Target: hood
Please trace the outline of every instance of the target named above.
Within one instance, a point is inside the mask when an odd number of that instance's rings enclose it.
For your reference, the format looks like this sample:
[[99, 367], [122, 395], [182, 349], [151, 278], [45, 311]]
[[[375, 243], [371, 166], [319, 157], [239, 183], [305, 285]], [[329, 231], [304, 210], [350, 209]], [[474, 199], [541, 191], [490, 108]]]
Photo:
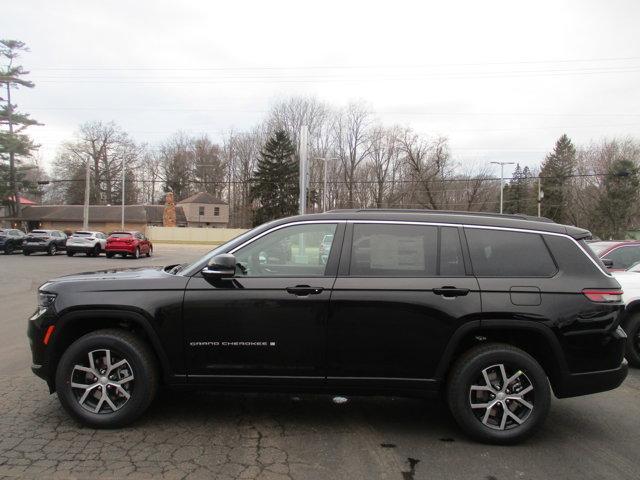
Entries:
[[68, 275], [59, 277], [49, 280], [48, 284], [53, 283], [59, 283], [112, 280], [126, 280], [147, 279], [158, 278], [167, 275], [163, 266], [149, 266], [145, 267], [128, 268], [116, 269], [108, 269], [90, 272], [86, 272]]

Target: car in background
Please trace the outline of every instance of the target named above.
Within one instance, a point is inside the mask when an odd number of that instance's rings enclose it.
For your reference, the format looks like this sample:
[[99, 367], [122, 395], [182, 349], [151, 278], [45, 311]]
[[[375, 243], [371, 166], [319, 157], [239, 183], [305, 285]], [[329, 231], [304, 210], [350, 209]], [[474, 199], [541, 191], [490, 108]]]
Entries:
[[22, 246], [23, 254], [27, 256], [35, 252], [44, 252], [51, 256], [56, 254], [59, 251], [66, 250], [67, 235], [63, 232], [58, 230], [33, 230], [26, 236]]
[[326, 264], [331, 248], [333, 241], [334, 234], [327, 234], [329, 235], [324, 235], [319, 248], [319, 260], [320, 264]]
[[588, 245], [591, 249], [603, 262], [610, 271], [623, 271], [640, 261], [640, 241], [631, 240], [627, 241], [605, 241], [589, 242]]
[[640, 369], [640, 261], [626, 271], [619, 271], [613, 272], [613, 277], [618, 281], [622, 288], [623, 293], [622, 298], [625, 305], [624, 315], [621, 321], [621, 325], [627, 334], [627, 338], [625, 352], [625, 356], [630, 364]]
[[76, 231], [68, 238], [66, 246], [67, 255], [72, 256], [76, 253], [84, 253], [88, 256], [99, 256], [102, 251], [105, 251], [106, 247], [107, 237], [105, 233], [94, 231]]
[[25, 238], [25, 233], [20, 230], [16, 229], [0, 229], [0, 251], [3, 251], [7, 255], [11, 254], [16, 250], [22, 250], [22, 244]]
[[140, 232], [136, 231], [119, 231], [117, 232], [112, 232], [107, 239], [105, 249], [107, 258], [112, 258], [117, 254], [121, 255], [123, 258], [129, 255], [137, 259], [143, 254], [150, 258], [153, 251], [152, 243]]

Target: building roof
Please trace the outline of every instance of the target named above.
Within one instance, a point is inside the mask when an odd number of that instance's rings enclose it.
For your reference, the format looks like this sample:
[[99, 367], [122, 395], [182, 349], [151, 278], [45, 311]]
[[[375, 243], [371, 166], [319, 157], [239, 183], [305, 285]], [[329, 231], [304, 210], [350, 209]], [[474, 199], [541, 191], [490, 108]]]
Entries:
[[[24, 196], [19, 194], [18, 196], [21, 205], [36, 205], [37, 203], [29, 199]], [[14, 196], [12, 195], [6, 199], [10, 202], [14, 202]]]
[[[29, 221], [83, 222], [83, 205], [66, 205], [48, 206], [29, 206], [24, 208], [22, 212], [23, 219]], [[149, 223], [162, 223], [163, 219], [164, 205], [125, 205], [125, 222], [148, 224]], [[121, 206], [89, 206], [89, 222], [111, 222], [116, 223], [121, 221]], [[176, 207], [176, 220], [178, 224], [186, 224], [186, 218], [182, 207]]]
[[202, 204], [216, 204], [227, 205], [222, 199], [218, 198], [207, 192], [199, 192], [185, 199], [178, 202], [178, 204], [187, 204], [191, 203]]

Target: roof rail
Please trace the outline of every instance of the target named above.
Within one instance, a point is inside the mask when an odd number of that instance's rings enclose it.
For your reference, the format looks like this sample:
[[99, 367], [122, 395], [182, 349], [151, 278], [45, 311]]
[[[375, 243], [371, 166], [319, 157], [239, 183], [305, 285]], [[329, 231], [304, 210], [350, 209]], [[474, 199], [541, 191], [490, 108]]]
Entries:
[[402, 209], [368, 208], [362, 209], [336, 209], [325, 212], [326, 213], [353, 212], [372, 212], [395, 213], [417, 213], [436, 214], [459, 215], [477, 216], [486, 217], [507, 218], [554, 223], [554, 221], [546, 217], [541, 217], [524, 214], [506, 214], [487, 212], [466, 211], [446, 210], [420, 209]]

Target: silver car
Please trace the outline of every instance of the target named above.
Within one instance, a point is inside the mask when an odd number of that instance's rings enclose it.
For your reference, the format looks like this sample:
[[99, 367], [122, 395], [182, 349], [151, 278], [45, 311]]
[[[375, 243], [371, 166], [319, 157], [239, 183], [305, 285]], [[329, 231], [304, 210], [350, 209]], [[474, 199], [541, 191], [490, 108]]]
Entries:
[[76, 253], [84, 253], [88, 256], [98, 256], [101, 252], [105, 251], [107, 237], [103, 232], [91, 231], [76, 231], [67, 239], [66, 250], [68, 256], [72, 256]]

